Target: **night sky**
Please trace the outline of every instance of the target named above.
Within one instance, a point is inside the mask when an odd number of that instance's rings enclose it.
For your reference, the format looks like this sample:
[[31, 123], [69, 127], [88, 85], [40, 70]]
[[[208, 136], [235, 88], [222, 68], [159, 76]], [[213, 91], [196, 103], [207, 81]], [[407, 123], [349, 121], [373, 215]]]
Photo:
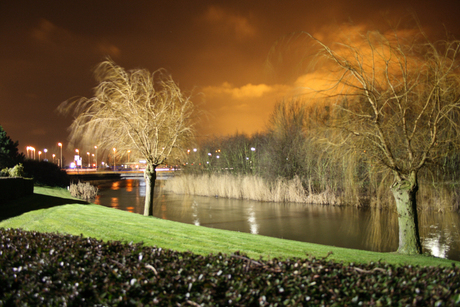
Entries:
[[56, 108], [61, 102], [76, 96], [90, 97], [95, 84], [92, 69], [107, 56], [126, 69], [146, 68], [152, 71], [165, 67], [184, 91], [193, 91], [196, 95], [196, 101], [209, 116], [201, 122], [197, 136], [202, 139], [214, 135], [225, 135], [240, 132], [250, 134], [264, 130], [275, 103], [294, 92], [303, 76], [303, 72], [295, 68], [296, 54], [284, 54], [284, 64], [267, 71], [266, 62], [270, 49], [280, 38], [293, 32], [306, 31], [326, 40], [335, 37], [337, 31], [346, 32], [349, 22], [362, 29], [379, 27], [387, 19], [408, 21], [414, 12], [429, 34], [444, 33], [446, 29], [460, 38], [460, 1], [427, 0], [399, 1], [388, 0], [318, 1], [314, 0], [254, 1], [81, 1], [42, 1], [2, 0], [0, 4], [0, 124], [12, 139], [19, 142], [20, 151], [26, 152], [26, 146], [33, 146], [38, 150], [49, 149], [48, 155], [58, 152], [57, 142], [62, 142], [68, 162], [74, 149], [66, 147], [69, 126], [73, 119], [56, 113]]

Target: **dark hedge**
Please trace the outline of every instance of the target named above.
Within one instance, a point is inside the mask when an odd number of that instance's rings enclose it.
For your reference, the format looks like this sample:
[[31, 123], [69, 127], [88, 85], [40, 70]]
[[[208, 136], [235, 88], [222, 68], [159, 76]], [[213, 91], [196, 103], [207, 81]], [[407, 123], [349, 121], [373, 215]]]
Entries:
[[172, 306], [308, 306], [316, 305], [333, 306], [407, 306], [451, 306], [460, 304], [460, 270], [456, 267], [398, 267], [382, 263], [363, 265], [345, 265], [322, 259], [252, 260], [237, 252], [233, 255], [218, 254], [205, 256], [134, 244], [127, 244], [116, 241], [104, 242], [99, 240], [77, 236], [31, 232], [14, 229], [0, 229], [0, 306], [144, 306], [149, 305]]

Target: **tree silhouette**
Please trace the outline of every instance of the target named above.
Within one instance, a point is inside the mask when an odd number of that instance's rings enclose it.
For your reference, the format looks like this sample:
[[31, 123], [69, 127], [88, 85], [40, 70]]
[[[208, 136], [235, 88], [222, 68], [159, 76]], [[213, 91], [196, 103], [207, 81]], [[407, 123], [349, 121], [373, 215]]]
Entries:
[[327, 90], [317, 92], [327, 98], [318, 104], [324, 126], [321, 136], [329, 142], [331, 150], [340, 156], [361, 154], [373, 166], [393, 176], [394, 180], [391, 189], [397, 205], [399, 229], [399, 245], [398, 252], [408, 254], [422, 253], [418, 229], [416, 194], [418, 190], [418, 171], [428, 165], [437, 166], [436, 162], [445, 157], [455, 149], [459, 149], [460, 133], [460, 63], [459, 59], [460, 41], [453, 39], [434, 42], [430, 41], [423, 31], [417, 28], [402, 37], [397, 30], [384, 33], [373, 31], [359, 34], [343, 42], [328, 45], [308, 34], [320, 47], [317, 64], [329, 71], [329, 78], [332, 82]]
[[18, 148], [18, 141], [14, 142], [6, 133], [6, 132], [0, 124], [0, 170], [4, 168], [10, 168], [14, 166], [19, 163], [23, 162], [25, 157], [23, 153], [19, 153]]

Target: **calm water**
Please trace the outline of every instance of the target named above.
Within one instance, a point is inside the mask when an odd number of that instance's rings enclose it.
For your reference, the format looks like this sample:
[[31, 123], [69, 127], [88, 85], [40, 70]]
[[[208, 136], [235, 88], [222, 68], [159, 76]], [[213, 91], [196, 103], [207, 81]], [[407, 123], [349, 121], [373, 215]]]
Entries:
[[[398, 245], [398, 231], [396, 214], [387, 210], [377, 210], [335, 207], [289, 203], [266, 203], [253, 201], [171, 194], [162, 190], [157, 181], [154, 211], [154, 216], [164, 219], [176, 221], [202, 226], [250, 233], [287, 239], [351, 248], [387, 252], [396, 250]], [[460, 260], [460, 239], [459, 232], [460, 218], [459, 214], [444, 214], [425, 212], [420, 215], [420, 230], [424, 252], [437, 256], [456, 260]], [[143, 180], [127, 179], [122, 181], [99, 183], [100, 192], [94, 203], [117, 209], [143, 214], [145, 184]]]

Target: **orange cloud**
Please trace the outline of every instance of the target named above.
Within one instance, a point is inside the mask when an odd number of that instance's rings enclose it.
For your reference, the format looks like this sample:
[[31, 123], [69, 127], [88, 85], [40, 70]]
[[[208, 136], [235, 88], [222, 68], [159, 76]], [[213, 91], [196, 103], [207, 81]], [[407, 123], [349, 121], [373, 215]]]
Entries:
[[321, 56], [329, 53], [317, 42], [310, 39], [309, 44], [316, 45], [321, 53], [318, 57], [313, 57], [311, 61], [316, 61], [305, 74], [299, 76], [294, 83], [295, 93], [310, 98], [323, 98], [329, 95], [336, 95], [340, 93], [348, 93], [363, 87], [362, 82], [367, 82], [366, 87], [373, 86], [380, 89], [386, 89], [390, 86], [397, 87], [400, 82], [405, 70], [416, 70], [419, 60], [411, 55], [411, 51], [403, 51], [404, 55], [398, 51], [398, 44], [410, 45], [416, 35], [421, 33], [416, 29], [391, 29], [386, 32], [368, 31], [365, 26], [354, 25], [331, 28], [327, 27], [312, 35], [330, 49], [341, 63], [354, 67], [360, 76], [358, 77], [350, 72], [344, 74], [345, 70], [329, 58]]
[[71, 34], [66, 30], [57, 26], [48, 20], [46, 19], [41, 19], [37, 27], [32, 30], [32, 37], [38, 41], [45, 43], [58, 45], [64, 43], [62, 42], [70, 41], [72, 38]]
[[206, 126], [206, 130], [212, 134], [219, 135], [233, 134], [237, 131], [244, 133], [251, 134], [262, 131], [265, 129], [269, 117], [273, 110], [276, 103], [291, 92], [292, 87], [285, 85], [275, 85], [257, 84], [259, 85], [248, 84], [240, 87], [236, 87], [225, 81], [221, 86], [211, 86], [203, 88], [203, 92], [206, 98], [206, 102], [205, 109], [209, 112], [211, 116]]
[[119, 58], [121, 55], [121, 51], [118, 47], [114, 45], [109, 43], [104, 42], [98, 44], [96, 49], [97, 52], [102, 54], [105, 55], [109, 55], [113, 58]]
[[206, 87], [202, 90], [210, 97], [214, 97], [223, 95], [228, 96], [234, 99], [242, 100], [252, 98], [259, 98], [265, 95], [274, 94], [278, 96], [285, 93], [289, 88], [288, 86], [282, 85], [269, 86], [265, 84], [254, 85], [252, 84], [248, 84], [241, 87], [234, 87], [231, 83], [225, 82], [220, 86], [212, 86]]
[[221, 8], [216, 6], [210, 6], [207, 10], [204, 16], [204, 20], [212, 24], [213, 27], [217, 27], [218, 30], [225, 30], [233, 33], [236, 37], [240, 39], [249, 37], [253, 37], [257, 32], [255, 27], [250, 23], [248, 19], [242, 16], [238, 15], [228, 12]]

